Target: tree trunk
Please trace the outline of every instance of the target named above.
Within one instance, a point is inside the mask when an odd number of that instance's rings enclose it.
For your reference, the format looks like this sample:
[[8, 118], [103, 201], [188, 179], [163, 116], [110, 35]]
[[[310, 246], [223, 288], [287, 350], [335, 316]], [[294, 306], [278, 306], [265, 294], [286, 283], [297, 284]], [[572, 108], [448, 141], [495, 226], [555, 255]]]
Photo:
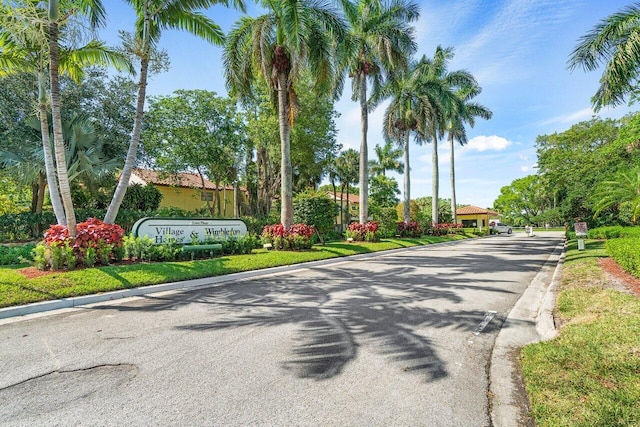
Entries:
[[341, 188], [340, 209], [340, 221], [341, 233], [345, 231], [344, 223], [345, 225], [344, 205], [344, 184], [341, 184]]
[[227, 208], [227, 204], [226, 187], [227, 187], [226, 183], [223, 183], [223, 207], [222, 212], [223, 212], [221, 216], [224, 218], [228, 217], [227, 216], [227, 211], [226, 213]]
[[76, 219], [72, 200], [69, 180], [65, 156], [65, 150], [62, 130], [61, 115], [61, 104], [59, 88], [58, 53], [58, 26], [56, 21], [51, 20], [49, 25], [50, 74], [52, 119], [54, 138], [54, 148], [60, 193], [66, 217], [66, 224], [71, 238], [75, 238], [76, 234]]
[[143, 51], [141, 61], [136, 111], [130, 143], [127, 153], [126, 159], [115, 191], [103, 222], [111, 224], [115, 222], [120, 206], [127, 190], [129, 181], [134, 167], [136, 163], [138, 148], [142, 127], [146, 94], [147, 79], [149, 60], [150, 42], [148, 38], [149, 36], [150, 16], [148, 11], [145, 15], [145, 38], [143, 41]]
[[221, 207], [219, 191], [219, 182], [217, 179], [214, 184], [215, 187], [214, 192], [214, 206], [216, 207], [218, 216], [219, 218], [221, 215]]
[[403, 136], [404, 154], [404, 161], [405, 165], [404, 172], [404, 221], [406, 225], [411, 221], [410, 214], [410, 179], [409, 146], [410, 141], [409, 138], [410, 135], [409, 132], [405, 132]]
[[35, 209], [35, 213], [40, 214], [42, 213], [45, 195], [46, 187], [46, 175], [39, 171], [38, 178], [38, 190], [36, 204]]
[[453, 223], [457, 225], [456, 204], [455, 173], [454, 156], [455, 158], [454, 151], [454, 141], [453, 134], [451, 133], [449, 134], [450, 150], [450, 170], [451, 192], [451, 206]]
[[347, 228], [350, 223], [351, 223], [351, 219], [350, 200], [349, 196], [350, 194], [350, 186], [347, 182], [346, 197], [346, 212], [347, 210], [346, 218], [346, 222]]
[[277, 76], [278, 82], [278, 107], [281, 145], [281, 222], [286, 230], [293, 224], [292, 185], [292, 170], [290, 152], [290, 129], [289, 114], [287, 76], [284, 72], [279, 72]]
[[234, 217], [235, 219], [239, 218], [239, 186], [237, 178], [233, 183], [233, 197]]
[[366, 74], [362, 70], [358, 75], [360, 92], [359, 96], [361, 113], [361, 143], [360, 150], [359, 181], [360, 191], [359, 198], [359, 222], [364, 225], [368, 219], [368, 146], [367, 142], [368, 122]]
[[37, 181], [32, 181], [30, 186], [31, 188], [31, 204], [30, 211], [31, 213], [35, 213], [36, 211], [38, 195], [39, 195], [39, 186]]
[[439, 202], [438, 198], [439, 182], [438, 154], [437, 146], [438, 142], [437, 135], [434, 131], [433, 139], [433, 143], [432, 162], [433, 166], [432, 183], [432, 222], [434, 226], [438, 224], [438, 206]]
[[205, 199], [207, 208], [210, 212], [213, 217], [213, 214], [214, 216], [212, 207], [207, 195], [205, 182], [204, 179], [203, 175], [200, 170], [200, 168], [196, 168], [198, 172], [198, 175], [200, 179], [201, 183], [201, 194], [203, 195], [200, 197]]
[[[333, 200], [335, 204], [337, 200], [337, 194], [335, 182], [332, 180], [331, 182], [333, 190]], [[337, 215], [334, 219], [334, 232], [335, 230], [335, 226], [337, 225], [338, 221]]]
[[39, 101], [38, 106], [41, 131], [46, 177], [48, 187], [53, 210], [59, 225], [66, 225], [66, 218], [63, 207], [58, 188], [57, 180], [51, 145], [46, 102], [45, 81], [44, 70], [38, 71]]

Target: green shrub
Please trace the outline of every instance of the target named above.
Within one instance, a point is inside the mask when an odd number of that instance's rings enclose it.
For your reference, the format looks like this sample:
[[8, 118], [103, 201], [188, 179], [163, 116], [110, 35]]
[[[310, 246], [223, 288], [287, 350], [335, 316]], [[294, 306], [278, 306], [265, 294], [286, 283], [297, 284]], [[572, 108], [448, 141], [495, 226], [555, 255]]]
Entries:
[[293, 199], [293, 208], [294, 212], [293, 219], [294, 223], [313, 226], [320, 240], [321, 244], [324, 244], [326, 236], [333, 230], [336, 217], [339, 209], [335, 202], [331, 200], [327, 194], [322, 192], [317, 192], [310, 191], [299, 194]]
[[[586, 238], [591, 239], [603, 240], [620, 238], [631, 237], [635, 237], [640, 238], [640, 227], [636, 226], [607, 226], [603, 227], [599, 227], [588, 230]], [[574, 231], [570, 229], [566, 233], [567, 239], [571, 240], [577, 237]]]
[[25, 245], [7, 246], [0, 246], [0, 265], [12, 265], [25, 263], [33, 260], [33, 256], [32, 252], [36, 245], [34, 244], [23, 244]]
[[398, 220], [398, 215], [396, 209], [393, 207], [388, 207], [380, 209], [379, 219], [378, 224], [379, 224], [378, 233], [381, 237], [394, 237], [396, 233], [397, 224]]
[[121, 205], [121, 208], [127, 210], [148, 211], [157, 210], [162, 199], [162, 193], [153, 185], [149, 185], [143, 186], [139, 184], [135, 184], [128, 187]]
[[640, 238], [619, 238], [607, 240], [606, 245], [607, 251], [612, 258], [614, 258], [619, 265], [634, 276], [640, 278]]

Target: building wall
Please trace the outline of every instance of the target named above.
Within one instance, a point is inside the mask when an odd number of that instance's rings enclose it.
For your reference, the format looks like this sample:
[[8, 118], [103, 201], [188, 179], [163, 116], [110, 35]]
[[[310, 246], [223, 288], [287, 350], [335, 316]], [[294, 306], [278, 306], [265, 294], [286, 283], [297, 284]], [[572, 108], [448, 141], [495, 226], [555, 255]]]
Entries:
[[[464, 228], [484, 228], [488, 227], [489, 216], [486, 214], [470, 214], [462, 215], [458, 214], [457, 217], [458, 221], [462, 223]], [[473, 221], [476, 225], [472, 225]]]
[[[203, 190], [194, 188], [174, 187], [158, 185], [157, 188], [162, 193], [163, 197], [160, 203], [160, 208], [169, 207], [174, 207], [191, 211], [202, 209], [207, 207], [207, 203], [202, 196]], [[234, 214], [233, 201], [233, 190], [227, 189], [226, 191], [218, 189], [221, 209], [224, 211], [221, 216], [227, 218], [232, 218]], [[208, 195], [211, 204], [213, 204], [213, 194], [215, 190], [204, 190]], [[242, 190], [239, 194], [239, 203], [245, 203], [245, 196]]]

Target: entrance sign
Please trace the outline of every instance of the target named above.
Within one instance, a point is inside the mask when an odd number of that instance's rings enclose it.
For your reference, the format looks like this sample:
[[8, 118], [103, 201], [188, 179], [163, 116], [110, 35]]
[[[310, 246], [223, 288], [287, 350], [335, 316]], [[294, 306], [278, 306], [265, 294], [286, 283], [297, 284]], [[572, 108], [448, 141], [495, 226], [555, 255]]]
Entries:
[[574, 228], [576, 235], [577, 236], [586, 236], [587, 234], [587, 223], [585, 222], [577, 222], [574, 224]]
[[146, 236], [152, 239], [155, 244], [160, 244], [164, 242], [168, 239], [175, 239], [178, 243], [187, 244], [194, 242], [203, 242], [225, 240], [231, 238], [239, 238], [245, 236], [247, 232], [246, 224], [242, 220], [227, 219], [186, 218], [171, 218], [149, 217], [138, 220], [131, 229], [135, 237]]
[[585, 250], [585, 245], [584, 238], [587, 234], [587, 226], [586, 222], [578, 222], [574, 224], [574, 229], [577, 237], [578, 249], [580, 251]]

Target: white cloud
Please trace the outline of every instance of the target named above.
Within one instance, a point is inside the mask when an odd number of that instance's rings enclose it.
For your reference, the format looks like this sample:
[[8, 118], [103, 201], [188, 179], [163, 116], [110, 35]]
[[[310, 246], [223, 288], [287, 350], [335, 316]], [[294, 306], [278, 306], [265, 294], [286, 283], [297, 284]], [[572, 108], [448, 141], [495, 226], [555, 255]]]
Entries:
[[529, 169], [529, 166], [523, 166], [520, 168], [522, 172], [526, 172], [525, 173], [529, 171], [530, 167]]
[[539, 124], [540, 126], [544, 126], [561, 123], [562, 124], [580, 122], [578, 121], [588, 120], [595, 114], [591, 108], [585, 108], [571, 113], [553, 117], [544, 121]]
[[489, 151], [499, 151], [503, 150], [513, 144], [510, 141], [503, 137], [493, 135], [491, 136], [477, 136], [471, 139], [465, 147], [464, 145], [464, 149], [468, 151], [476, 151], [480, 152]]

